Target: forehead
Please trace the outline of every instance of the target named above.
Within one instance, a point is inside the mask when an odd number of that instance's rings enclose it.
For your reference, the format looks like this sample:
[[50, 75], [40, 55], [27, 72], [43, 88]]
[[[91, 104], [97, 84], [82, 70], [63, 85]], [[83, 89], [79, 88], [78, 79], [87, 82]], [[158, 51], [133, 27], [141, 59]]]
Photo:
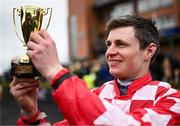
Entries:
[[138, 41], [135, 36], [135, 31], [133, 27], [131, 26], [127, 26], [129, 27], [123, 27], [112, 29], [109, 33], [108, 38], [107, 36], [107, 41], [114, 41], [119, 39], [125, 41], [125, 42]]

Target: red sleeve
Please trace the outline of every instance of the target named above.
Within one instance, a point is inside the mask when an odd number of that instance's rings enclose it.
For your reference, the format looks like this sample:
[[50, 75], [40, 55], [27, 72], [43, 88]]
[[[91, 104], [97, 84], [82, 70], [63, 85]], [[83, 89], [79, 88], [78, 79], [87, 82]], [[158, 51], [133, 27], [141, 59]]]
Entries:
[[[99, 98], [94, 93], [90, 92], [86, 85], [84, 81], [80, 79], [76, 76], [72, 76], [72, 77], [65, 79], [60, 85], [53, 93], [53, 97], [58, 107], [70, 124], [93, 124], [93, 121], [101, 114], [106, 110], [103, 104]], [[51, 82], [52, 87], [53, 85], [53, 83], [60, 77], [64, 74], [68, 72], [65, 68], [64, 70], [62, 70], [55, 76]]]

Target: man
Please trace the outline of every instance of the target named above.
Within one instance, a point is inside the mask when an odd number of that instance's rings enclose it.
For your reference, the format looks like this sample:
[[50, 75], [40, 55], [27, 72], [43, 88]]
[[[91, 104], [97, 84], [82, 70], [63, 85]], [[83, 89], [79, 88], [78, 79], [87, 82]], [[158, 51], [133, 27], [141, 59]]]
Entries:
[[[106, 26], [107, 38], [105, 42], [107, 47], [106, 56], [110, 74], [114, 76], [115, 79], [102, 85], [102, 86], [92, 91], [89, 91], [84, 81], [81, 80], [76, 76], [70, 74], [67, 69], [63, 68], [58, 59], [56, 47], [54, 42], [47, 32], [43, 30], [42, 31], [31, 34], [27, 47], [28, 47], [28, 54], [32, 59], [35, 66], [42, 75], [43, 76], [50, 81], [50, 86], [54, 87], [53, 97], [58, 107], [61, 111], [65, 118], [65, 120], [55, 124], [58, 125], [115, 125], [162, 125], [176, 125], [180, 124], [180, 92], [171, 88], [169, 84], [165, 82], [153, 81], [150, 74], [149, 67], [157, 52], [159, 47], [158, 32], [152, 21], [139, 16], [123, 16], [110, 20]], [[21, 116], [18, 121], [18, 125], [39, 124], [43, 124], [45, 121], [43, 114], [38, 110], [37, 99], [37, 95], [38, 81], [31, 79], [22, 79], [14, 78], [10, 86], [12, 95], [14, 96], [21, 107]]]

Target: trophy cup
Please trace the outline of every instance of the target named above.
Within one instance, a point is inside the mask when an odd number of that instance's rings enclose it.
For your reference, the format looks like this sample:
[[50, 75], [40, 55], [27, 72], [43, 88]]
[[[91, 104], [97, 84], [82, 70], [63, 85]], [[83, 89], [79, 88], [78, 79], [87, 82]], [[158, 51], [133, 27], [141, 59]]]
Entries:
[[[39, 7], [29, 6], [23, 6], [19, 9], [15, 8], [13, 8], [13, 20], [15, 28], [15, 31], [17, 36], [23, 44], [24, 47], [26, 47], [29, 40], [29, 39], [31, 32], [35, 32], [40, 30], [42, 25], [43, 17], [49, 13], [49, 18], [46, 29], [46, 31], [48, 27], [51, 19], [52, 12], [52, 8], [43, 9]], [[40, 76], [39, 72], [37, 71], [32, 62], [30, 58], [27, 54], [26, 54], [15, 60], [12, 60], [11, 65], [11, 73], [13, 76], [20, 77], [28, 77], [26, 78], [36, 77]], [[16, 25], [16, 20], [15, 15], [16, 13], [19, 17], [20, 15], [20, 23], [23, 39], [20, 36], [17, 32]]]

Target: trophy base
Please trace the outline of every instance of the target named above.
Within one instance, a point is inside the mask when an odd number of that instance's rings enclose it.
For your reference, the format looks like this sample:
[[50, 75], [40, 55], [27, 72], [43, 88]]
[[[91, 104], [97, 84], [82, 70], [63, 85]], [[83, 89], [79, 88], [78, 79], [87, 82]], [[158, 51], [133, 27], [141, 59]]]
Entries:
[[40, 74], [33, 65], [31, 61], [30, 61], [27, 63], [21, 63], [18, 61], [12, 61], [11, 64], [11, 75], [19, 78], [27, 78], [40, 77]]

